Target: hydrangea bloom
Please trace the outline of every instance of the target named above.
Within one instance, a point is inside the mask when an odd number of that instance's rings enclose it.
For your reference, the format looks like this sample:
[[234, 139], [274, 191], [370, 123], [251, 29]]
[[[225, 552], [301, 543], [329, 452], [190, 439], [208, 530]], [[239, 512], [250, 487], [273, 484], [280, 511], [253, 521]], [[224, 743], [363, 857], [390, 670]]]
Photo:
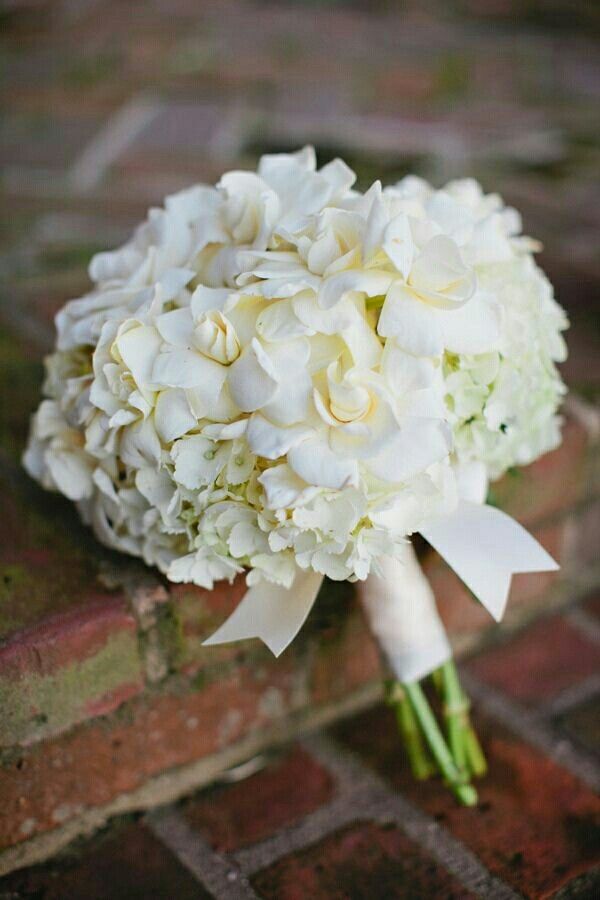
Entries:
[[439, 190], [412, 176], [384, 190], [377, 181], [365, 194], [353, 189], [354, 174], [338, 159], [317, 171], [313, 151], [262, 157], [257, 172], [229, 172], [216, 187], [196, 186], [168, 198], [119, 250], [95, 256], [89, 270], [95, 286], [88, 296], [69, 302], [57, 315], [57, 351], [47, 359], [46, 397], [35, 414], [24, 460], [27, 470], [45, 486], [72, 498], [101, 541], [157, 566], [171, 579], [207, 586], [247, 570], [250, 585], [262, 577], [287, 587], [299, 565], [337, 579], [365, 579], [380, 556], [392, 556], [429, 515], [454, 508], [460, 495], [483, 500], [488, 482], [513, 465], [526, 463], [558, 443], [560, 421], [555, 414], [564, 389], [554, 364], [564, 358], [565, 316], [531, 254], [536, 245], [520, 235], [519, 215], [470, 180], [456, 181]]

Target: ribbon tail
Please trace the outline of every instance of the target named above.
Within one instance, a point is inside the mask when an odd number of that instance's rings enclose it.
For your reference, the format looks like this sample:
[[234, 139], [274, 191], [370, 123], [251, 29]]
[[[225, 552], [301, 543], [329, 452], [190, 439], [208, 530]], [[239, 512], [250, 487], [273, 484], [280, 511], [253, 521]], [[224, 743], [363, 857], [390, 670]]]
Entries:
[[310, 570], [299, 570], [290, 589], [263, 581], [249, 589], [233, 612], [214, 634], [204, 641], [202, 645], [214, 645], [252, 638], [260, 638], [277, 658], [292, 641], [303, 625], [315, 601], [323, 580], [323, 575]]
[[465, 583], [496, 620], [500, 621], [506, 608], [512, 575], [519, 573], [555, 571], [560, 567], [547, 552], [519, 523], [497, 508], [465, 501], [461, 501], [454, 513], [430, 521], [421, 529], [421, 533]]

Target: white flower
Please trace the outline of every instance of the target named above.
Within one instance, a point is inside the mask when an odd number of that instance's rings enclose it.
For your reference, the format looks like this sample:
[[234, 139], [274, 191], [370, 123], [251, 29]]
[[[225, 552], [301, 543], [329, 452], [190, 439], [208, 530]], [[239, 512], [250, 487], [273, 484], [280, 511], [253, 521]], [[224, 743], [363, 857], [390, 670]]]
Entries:
[[519, 216], [469, 178], [436, 190], [414, 175], [385, 190], [377, 182], [363, 193], [353, 189], [354, 175], [339, 159], [317, 170], [314, 151], [308, 147], [298, 153], [263, 156], [256, 172], [226, 173], [216, 187], [197, 186], [167, 198], [123, 247], [91, 260], [92, 293], [66, 304], [57, 316], [57, 351], [47, 360], [46, 395], [33, 419], [24, 465], [35, 479], [72, 499], [101, 542], [154, 564], [173, 581], [191, 581], [206, 588], [246, 571], [249, 586], [266, 579], [289, 588], [299, 567], [339, 579], [365, 579], [381, 556], [400, 556], [406, 539], [432, 517], [453, 510], [460, 496], [481, 503], [489, 482], [511, 465], [527, 463], [560, 441], [560, 420], [556, 413], [564, 388], [555, 366], [566, 354], [561, 332], [567, 323], [547, 281], [530, 257], [536, 243], [521, 237]]
[[84, 439], [81, 431], [68, 426], [57, 402], [45, 400], [41, 404], [32, 421], [31, 439], [23, 459], [25, 467], [31, 476], [38, 479], [44, 488], [58, 490], [72, 500], [81, 500], [91, 496], [93, 489], [92, 475], [95, 466], [93, 461], [86, 453], [84, 447]]

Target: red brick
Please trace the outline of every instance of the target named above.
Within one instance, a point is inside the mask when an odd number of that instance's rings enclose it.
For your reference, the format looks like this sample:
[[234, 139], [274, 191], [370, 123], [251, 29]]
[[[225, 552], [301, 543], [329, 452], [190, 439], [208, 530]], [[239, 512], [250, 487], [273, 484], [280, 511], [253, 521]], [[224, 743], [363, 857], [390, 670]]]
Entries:
[[590, 436], [581, 422], [567, 413], [564, 426], [562, 443], [557, 449], [541, 457], [529, 466], [519, 469], [513, 474], [509, 473], [492, 486], [493, 495], [499, 506], [524, 524], [528, 525], [569, 509], [582, 498], [586, 487], [586, 475], [587, 453], [590, 443]]
[[78, 848], [76, 852], [45, 865], [17, 871], [2, 879], [0, 890], [2, 897], [42, 897], [46, 900], [99, 900], [104, 897], [113, 900], [146, 900], [150, 898], [176, 897], [180, 900], [203, 900], [211, 896], [176, 859], [155, 836], [142, 825], [130, 823], [112, 828], [110, 832]]
[[136, 622], [128, 610], [123, 597], [104, 595], [90, 595], [85, 605], [48, 618], [33, 626], [13, 633], [0, 647], [0, 677], [16, 679], [29, 674], [44, 676], [52, 674], [71, 663], [83, 661], [98, 652], [112, 635], [119, 632], [136, 633]]
[[434, 861], [426, 856], [396, 827], [367, 822], [360, 822], [330, 835], [318, 844], [283, 858], [251, 879], [252, 885], [265, 900], [349, 900], [370, 900], [374, 898], [401, 898], [405, 900], [429, 897], [457, 900], [474, 896]]
[[185, 815], [194, 827], [199, 830], [215, 849], [222, 852], [229, 852], [271, 836], [279, 829], [291, 825], [330, 800], [334, 787], [331, 777], [311, 756], [296, 746], [281, 759], [254, 775], [234, 785], [208, 791], [185, 807]]
[[293, 705], [293, 674], [285, 663], [275, 661], [270, 672], [239, 669], [234, 673], [195, 692], [180, 695], [166, 692], [153, 696], [139, 697], [129, 703], [124, 714], [109, 720], [94, 720], [64, 735], [25, 749], [0, 771], [0, 791], [3, 801], [0, 817], [0, 847], [8, 846], [24, 839], [23, 823], [30, 819], [36, 823], [30, 834], [46, 831], [63, 821], [61, 810], [67, 809], [66, 820], [84, 808], [105, 805], [122, 793], [134, 790], [154, 775], [209, 755], [282, 718]]
[[[360, 685], [383, 677], [383, 667], [378, 645], [372, 634], [350, 585], [340, 585], [335, 588], [333, 610], [329, 601], [332, 624], [321, 621], [322, 631], [318, 634], [319, 646], [311, 672], [311, 694], [315, 703], [324, 702], [336, 697], [342, 698], [351, 690]], [[324, 607], [327, 615], [328, 598], [323, 592], [317, 600], [315, 616], [323, 615], [318, 604]], [[331, 586], [327, 584], [324, 591], [330, 590]]]
[[413, 781], [401, 749], [391, 710], [379, 708], [338, 726], [335, 733], [368, 763], [425, 811], [439, 820], [458, 838], [472, 849], [490, 871], [513, 886], [517, 892], [533, 900], [550, 897], [563, 885], [600, 862], [600, 799], [568, 772], [496, 724], [486, 721], [477, 723], [489, 764], [489, 773], [478, 785], [480, 805], [472, 810], [457, 806], [448, 791], [436, 780], [424, 783]]
[[534, 703], [551, 699], [564, 690], [595, 674], [600, 672], [600, 648], [588, 640], [562, 617], [558, 616], [535, 623], [524, 632], [503, 645], [486, 651], [468, 664], [468, 669], [481, 680], [523, 702]]
[[569, 710], [558, 718], [558, 726], [567, 733], [571, 740], [578, 744], [590, 753], [600, 757], [600, 718], [598, 697], [594, 695], [592, 699], [580, 704]]
[[103, 587], [98, 577], [101, 566], [109, 560], [114, 568], [119, 567], [115, 557], [104, 550], [93, 537], [91, 531], [82, 524], [72, 504], [63, 497], [41, 490], [23, 473], [22, 479], [0, 471], [0, 488], [3, 508], [0, 525], [0, 640], [20, 630], [37, 626], [49, 617], [81, 609], [87, 603], [112, 603], [113, 593]]
[[599, 620], [600, 620], [600, 592], [587, 598], [583, 605], [584, 610]]

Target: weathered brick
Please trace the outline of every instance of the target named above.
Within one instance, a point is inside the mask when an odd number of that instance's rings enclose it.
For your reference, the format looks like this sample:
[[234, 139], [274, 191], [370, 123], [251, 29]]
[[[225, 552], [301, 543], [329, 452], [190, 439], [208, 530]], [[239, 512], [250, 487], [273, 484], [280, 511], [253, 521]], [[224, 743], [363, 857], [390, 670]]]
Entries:
[[0, 473], [0, 486], [3, 498], [3, 515], [0, 519], [0, 699], [3, 713], [0, 719], [0, 747], [29, 742], [63, 729], [88, 716], [108, 712], [143, 688], [136, 624], [121, 593], [105, 589], [99, 577], [103, 565], [112, 557], [99, 547], [67, 501], [39, 490], [25, 475]]
[[530, 465], [507, 474], [499, 481], [492, 485], [491, 492], [495, 503], [521, 522], [528, 526], [570, 508], [582, 498], [586, 489], [587, 455], [591, 440], [588, 432], [580, 420], [567, 413], [565, 420], [561, 445], [550, 453], [544, 455]]
[[600, 591], [587, 598], [587, 599], [583, 605], [583, 608], [595, 618], [600, 620]]
[[504, 645], [489, 649], [468, 664], [468, 669], [480, 679], [520, 701], [533, 704], [551, 699], [561, 692], [600, 671], [600, 647], [588, 640], [563, 617], [557, 616], [536, 623]]
[[42, 369], [39, 352], [4, 329], [0, 329], [0, 447], [16, 461], [19, 457], [25, 444], [29, 422], [29, 417], [38, 403], [40, 386], [42, 379]]
[[[245, 736], [275, 729], [282, 735], [291, 728], [296, 717], [317, 711], [318, 707], [312, 707], [308, 690], [310, 671], [292, 655], [249, 667], [238, 666], [211, 681], [183, 683], [175, 679], [159, 693], [143, 695], [132, 700], [109, 718], [92, 720], [60, 736], [7, 755], [6, 765], [0, 772], [0, 793], [4, 800], [0, 818], [0, 846], [4, 847], [20, 841], [31, 834], [45, 831], [58, 825], [56, 809], [68, 806], [67, 818], [78, 815], [82, 808], [105, 805], [121, 793], [133, 791], [155, 775], [209, 756], [235, 744]], [[23, 823], [34, 820], [32, 831], [22, 832]]]
[[309, 897], [313, 900], [366, 900], [373, 897], [390, 898], [415, 898], [436, 897], [457, 900], [474, 896], [402, 834], [395, 826], [361, 822], [329, 835], [318, 844], [285, 857], [251, 878], [253, 886], [265, 900], [302, 900]]
[[157, 898], [176, 897], [182, 900], [203, 900], [211, 896], [143, 824], [128, 823], [111, 829], [107, 835], [102, 835], [47, 864], [15, 872], [0, 880], [0, 896], [8, 898], [37, 897], [47, 900], [87, 900], [105, 898], [113, 900], [146, 900], [150, 897]]
[[333, 796], [334, 786], [331, 776], [307, 753], [299, 747], [294, 747], [281, 759], [268, 765], [265, 769], [234, 785], [208, 790], [184, 807], [184, 814], [194, 828], [201, 832], [215, 849], [222, 852], [229, 852], [271, 836], [279, 829], [293, 824], [328, 801]]
[[127, 609], [123, 598], [113, 597], [96, 598], [87, 596], [85, 605], [48, 618], [39, 624], [17, 632], [0, 645], [0, 704], [2, 711], [0, 722], [0, 747], [29, 742], [61, 730], [82, 719], [110, 712], [143, 688], [142, 668], [139, 655], [135, 621]]
[[597, 695], [590, 699], [572, 708], [558, 718], [557, 724], [573, 741], [584, 749], [600, 758], [600, 701]]
[[550, 897], [563, 885], [576, 876], [593, 868], [600, 860], [600, 799], [572, 775], [511, 734], [494, 722], [478, 720], [477, 725], [489, 763], [489, 773], [478, 785], [480, 800], [478, 807], [471, 809], [457, 806], [448, 791], [436, 780], [424, 783], [413, 780], [403, 755], [392, 714], [386, 709], [380, 708], [338, 726], [335, 734], [416, 804], [441, 822], [473, 851], [490, 871], [512, 885], [518, 893], [534, 900]]

